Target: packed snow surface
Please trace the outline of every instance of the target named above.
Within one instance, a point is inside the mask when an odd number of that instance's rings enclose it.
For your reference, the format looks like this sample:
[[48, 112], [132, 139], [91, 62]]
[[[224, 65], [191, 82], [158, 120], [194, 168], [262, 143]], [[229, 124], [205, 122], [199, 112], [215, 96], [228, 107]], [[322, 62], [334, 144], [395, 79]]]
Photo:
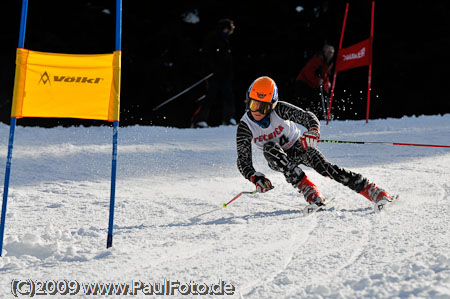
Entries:
[[[275, 188], [268, 193], [241, 196], [225, 209], [221, 206], [241, 192], [254, 190], [254, 186], [242, 177], [236, 166], [235, 126], [226, 126], [204, 129], [184, 129], [136, 126], [120, 128], [113, 247], [106, 250], [109, 208], [112, 143], [112, 128], [108, 126], [57, 128], [20, 127], [16, 129], [6, 220], [3, 255], [0, 259], [0, 297], [11, 296], [12, 280], [55, 281], [67, 280], [82, 283], [134, 282], [157, 283], [176, 280], [181, 284], [210, 284], [224, 282], [235, 287], [233, 295], [213, 296], [232, 298], [418, 298], [450, 298], [450, 149], [442, 148], [384, 145], [318, 144], [319, 149], [334, 163], [362, 174], [392, 194], [400, 194], [400, 200], [382, 213], [374, 213], [371, 202], [351, 190], [304, 167], [305, 171], [327, 198], [334, 198], [335, 209], [306, 217], [300, 213], [306, 201], [280, 174], [269, 169], [261, 153], [255, 148], [253, 154], [255, 168], [271, 179]], [[322, 123], [321, 135], [323, 139], [450, 145], [450, 115], [365, 121], [333, 121], [327, 126]], [[6, 165], [9, 126], [2, 124], [0, 128], [0, 165]], [[170, 298], [188, 298], [176, 291]], [[82, 287], [77, 296], [86, 296]], [[141, 291], [134, 297], [146, 297]]]

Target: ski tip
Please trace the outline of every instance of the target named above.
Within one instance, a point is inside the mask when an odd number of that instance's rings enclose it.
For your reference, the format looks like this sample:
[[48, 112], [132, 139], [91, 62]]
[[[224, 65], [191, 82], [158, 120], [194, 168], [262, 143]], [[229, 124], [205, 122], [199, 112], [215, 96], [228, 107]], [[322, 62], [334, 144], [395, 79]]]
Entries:
[[227, 208], [227, 204], [225, 203], [221, 206], [223, 206], [223, 208]]

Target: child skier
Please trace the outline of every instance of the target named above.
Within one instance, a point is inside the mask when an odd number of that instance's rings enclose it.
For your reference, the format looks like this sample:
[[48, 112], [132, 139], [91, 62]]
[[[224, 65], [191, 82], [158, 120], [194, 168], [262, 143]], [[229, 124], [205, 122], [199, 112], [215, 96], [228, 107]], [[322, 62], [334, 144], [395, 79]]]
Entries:
[[[263, 193], [273, 189], [271, 182], [265, 175], [255, 170], [252, 161], [252, 144], [262, 150], [270, 168], [283, 173], [288, 183], [290, 183], [304, 195], [306, 201], [311, 205], [323, 206], [326, 202], [315, 184], [310, 180], [298, 165], [302, 164], [312, 168], [322, 175], [330, 178], [361, 194], [375, 204], [375, 209], [382, 209], [384, 205], [392, 200], [390, 195], [384, 190], [378, 187], [360, 174], [345, 169], [328, 161], [320, 151], [315, 147], [320, 135], [320, 124], [318, 118], [311, 112], [307, 111], [283, 101], [278, 101], [278, 90], [274, 80], [265, 76], [256, 79], [249, 87], [246, 98], [247, 110], [238, 124], [236, 137], [238, 158], [237, 163], [238, 168], [242, 175], [256, 185], [257, 192]], [[302, 125], [308, 130], [302, 134], [296, 124]]]

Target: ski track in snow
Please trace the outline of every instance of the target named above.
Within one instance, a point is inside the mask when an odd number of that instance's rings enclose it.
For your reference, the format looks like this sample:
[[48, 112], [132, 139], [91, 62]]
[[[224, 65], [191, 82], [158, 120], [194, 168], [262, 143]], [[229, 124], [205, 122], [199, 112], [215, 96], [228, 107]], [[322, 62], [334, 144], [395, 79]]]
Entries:
[[[285, 180], [282, 175], [269, 169], [261, 153], [254, 150], [254, 166], [271, 179], [276, 189], [264, 194], [243, 195], [225, 209], [221, 206], [242, 191], [251, 191], [255, 187], [239, 174], [236, 166], [235, 127], [228, 126], [206, 129], [183, 129], [137, 126], [120, 128], [113, 249], [106, 249], [106, 237], [108, 224], [112, 131], [110, 127], [79, 127], [46, 129], [18, 126], [16, 131], [3, 253], [0, 259], [0, 297], [11, 296], [11, 279], [74, 280], [81, 282], [128, 282], [139, 280], [156, 283], [168, 280], [184, 282], [217, 283], [220, 279], [236, 286], [235, 298], [450, 298], [450, 149], [399, 146], [331, 144], [319, 144], [319, 148], [333, 162], [364, 175], [393, 194], [400, 194], [399, 200], [382, 213], [374, 213], [370, 202], [347, 188], [304, 167], [305, 171], [326, 197], [334, 197], [334, 210], [303, 217], [301, 212], [306, 202]], [[450, 114], [369, 121], [334, 121], [321, 129], [323, 139], [440, 144], [450, 144]], [[5, 165], [9, 127], [0, 124], [0, 165]], [[169, 298], [187, 298], [178, 294]]]

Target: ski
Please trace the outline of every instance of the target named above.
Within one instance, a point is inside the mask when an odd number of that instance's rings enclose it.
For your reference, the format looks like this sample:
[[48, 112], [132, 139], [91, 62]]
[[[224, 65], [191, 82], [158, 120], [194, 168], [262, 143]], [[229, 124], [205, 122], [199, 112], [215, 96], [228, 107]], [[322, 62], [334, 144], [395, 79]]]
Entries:
[[390, 200], [386, 199], [383, 199], [374, 204], [374, 211], [377, 212], [377, 213], [382, 211], [389, 207], [392, 203], [398, 200], [399, 196], [400, 195], [393, 195]]
[[303, 210], [303, 214], [304, 216], [308, 216], [317, 212], [324, 211], [329, 211], [333, 209], [332, 203], [334, 199], [335, 198], [331, 198], [330, 200], [325, 201], [325, 204], [321, 206], [319, 206], [316, 204], [308, 204]]

